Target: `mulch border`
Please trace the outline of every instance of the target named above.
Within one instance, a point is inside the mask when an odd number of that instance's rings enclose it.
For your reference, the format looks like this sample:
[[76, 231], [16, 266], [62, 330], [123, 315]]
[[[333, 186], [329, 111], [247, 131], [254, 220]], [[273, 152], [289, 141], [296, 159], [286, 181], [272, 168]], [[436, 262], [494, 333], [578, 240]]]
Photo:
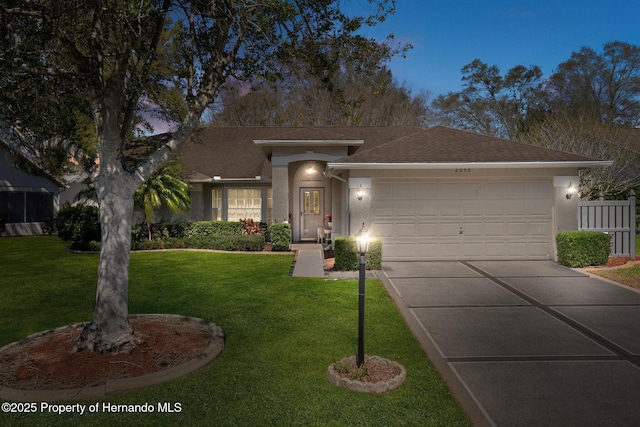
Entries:
[[[93, 399], [107, 396], [116, 393], [163, 383], [189, 374], [203, 367], [215, 359], [224, 350], [225, 335], [221, 328], [214, 323], [197, 318], [172, 314], [139, 314], [130, 316], [130, 318], [149, 317], [172, 317], [183, 320], [188, 319], [195, 322], [208, 324], [212, 338], [207, 348], [203, 353], [180, 365], [150, 374], [134, 377], [109, 380], [104, 384], [97, 386], [71, 389], [49, 390], [20, 390], [0, 385], [0, 399], [22, 402], [49, 402], [82, 399]], [[68, 325], [34, 334], [0, 348], [0, 353], [11, 347], [39, 337], [45, 335], [69, 328], [74, 328], [86, 324], [84, 322], [72, 325]]]

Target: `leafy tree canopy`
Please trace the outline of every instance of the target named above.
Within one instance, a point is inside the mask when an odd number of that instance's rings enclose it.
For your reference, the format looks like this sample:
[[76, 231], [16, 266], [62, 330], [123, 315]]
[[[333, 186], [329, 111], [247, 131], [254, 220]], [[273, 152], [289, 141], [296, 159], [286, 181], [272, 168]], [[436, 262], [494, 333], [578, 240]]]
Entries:
[[[357, 46], [371, 43], [356, 33], [364, 26], [381, 22], [394, 8], [394, 0], [360, 0], [370, 12], [363, 16], [346, 16], [338, 0], [0, 0], [0, 105], [0, 126], [14, 143], [30, 148], [35, 155], [40, 155], [50, 147], [60, 147], [90, 169], [99, 204], [102, 242], [94, 316], [79, 338], [77, 350], [109, 351], [135, 341], [128, 319], [128, 275], [134, 195], [139, 186], [166, 165], [197, 128], [203, 113], [214, 101], [222, 84], [230, 79], [247, 80], [256, 77], [267, 80], [277, 78], [281, 64], [301, 63], [316, 76], [329, 80], [335, 71], [338, 47], [352, 47], [349, 52], [360, 52]], [[130, 162], [125, 154], [134, 136], [142, 129], [152, 127], [152, 117], [171, 122], [176, 130], [157, 147], [153, 146], [140, 162]]]
[[583, 197], [594, 198], [602, 191], [608, 197], [621, 196], [636, 185], [640, 179], [640, 129], [640, 63], [640, 47], [621, 41], [605, 43], [601, 52], [585, 47], [573, 53], [568, 60], [560, 64], [551, 76], [544, 78], [539, 67], [517, 65], [502, 75], [497, 65], [489, 65], [477, 59], [462, 68], [464, 90], [439, 96], [431, 104], [430, 118], [432, 123], [442, 124], [486, 134], [518, 140], [599, 159], [614, 160], [614, 165], [606, 169], [589, 171], [583, 178], [581, 192]]

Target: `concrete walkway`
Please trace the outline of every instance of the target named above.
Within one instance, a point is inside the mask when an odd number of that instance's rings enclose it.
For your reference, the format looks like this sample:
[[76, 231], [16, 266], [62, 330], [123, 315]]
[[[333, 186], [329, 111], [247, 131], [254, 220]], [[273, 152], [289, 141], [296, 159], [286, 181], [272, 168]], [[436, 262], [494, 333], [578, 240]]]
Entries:
[[382, 281], [430, 358], [475, 426], [640, 426], [640, 292], [545, 261], [469, 262], [389, 262], [383, 264]]
[[[324, 271], [324, 258], [323, 247], [321, 244], [309, 243], [297, 243], [291, 245], [291, 251], [296, 252], [296, 256], [293, 269], [292, 276], [299, 277], [324, 277], [331, 280], [357, 280], [359, 273], [357, 270], [347, 271]], [[371, 270], [367, 270], [366, 274], [366, 278], [377, 278], [376, 273]]]
[[294, 269], [292, 275], [295, 277], [325, 277], [323, 248], [321, 244], [305, 243], [300, 243], [298, 244], [292, 244], [290, 249], [296, 253]]

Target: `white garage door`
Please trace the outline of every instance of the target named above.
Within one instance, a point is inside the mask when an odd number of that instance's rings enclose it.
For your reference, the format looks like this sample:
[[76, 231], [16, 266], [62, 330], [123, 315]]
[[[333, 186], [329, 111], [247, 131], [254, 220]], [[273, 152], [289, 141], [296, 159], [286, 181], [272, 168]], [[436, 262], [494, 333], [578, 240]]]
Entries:
[[552, 229], [552, 184], [551, 180], [508, 182], [464, 182], [449, 183], [427, 182], [411, 182], [387, 179], [373, 180], [371, 207], [372, 211], [372, 233], [383, 240], [383, 260], [476, 259], [552, 259], [551, 233]]

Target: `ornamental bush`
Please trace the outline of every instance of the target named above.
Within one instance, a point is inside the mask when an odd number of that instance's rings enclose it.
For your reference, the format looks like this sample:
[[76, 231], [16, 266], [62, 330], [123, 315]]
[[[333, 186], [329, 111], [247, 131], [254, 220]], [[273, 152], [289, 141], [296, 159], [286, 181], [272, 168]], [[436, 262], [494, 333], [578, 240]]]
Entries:
[[189, 237], [223, 236], [241, 236], [244, 228], [243, 223], [239, 221], [201, 221], [192, 223], [186, 234]]
[[[336, 270], [357, 270], [359, 267], [359, 256], [356, 250], [356, 241], [354, 237], [337, 237], [334, 241], [335, 266]], [[371, 239], [369, 246], [369, 250], [366, 256], [366, 268], [372, 270], [381, 270], [382, 248], [382, 241], [379, 239]]]
[[[170, 238], [182, 239], [186, 237], [188, 232], [192, 225], [190, 222], [165, 222], [161, 223], [155, 223], [151, 224], [151, 236], [152, 240], [162, 240]], [[140, 223], [132, 226], [132, 241], [141, 241], [149, 239], [147, 224], [145, 223]]]
[[264, 237], [260, 235], [246, 235], [244, 236], [218, 236], [192, 237], [185, 239], [185, 245], [190, 248], [230, 251], [261, 251], [265, 243]]
[[578, 231], [571, 231], [569, 232], [559, 232], [556, 237], [556, 241], [558, 253], [558, 259], [561, 264], [567, 266], [574, 268], [579, 268], [591, 265], [603, 265], [607, 263], [611, 250], [610, 235], [600, 232]]
[[147, 240], [132, 242], [132, 250], [177, 249], [187, 248], [196, 249], [205, 249], [229, 251], [261, 251], [264, 245], [264, 236], [211, 236], [189, 237], [183, 239], [171, 238], [160, 240]]
[[290, 224], [286, 223], [276, 223], [271, 225], [270, 230], [270, 234], [272, 245], [272, 251], [288, 251], [291, 240], [291, 228]]
[[76, 242], [80, 242], [101, 241], [101, 236], [98, 208], [97, 207], [81, 205], [71, 206], [67, 201], [63, 206], [55, 215], [55, 229], [58, 235], [62, 240]]

